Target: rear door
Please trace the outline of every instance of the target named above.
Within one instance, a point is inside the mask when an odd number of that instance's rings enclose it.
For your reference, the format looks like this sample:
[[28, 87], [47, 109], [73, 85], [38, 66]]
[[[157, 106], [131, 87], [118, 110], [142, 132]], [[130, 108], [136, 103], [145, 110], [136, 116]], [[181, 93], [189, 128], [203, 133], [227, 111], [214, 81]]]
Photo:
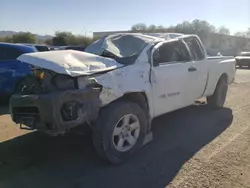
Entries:
[[14, 84], [18, 75], [19, 74], [20, 74], [21, 67], [21, 63], [15, 59], [23, 53], [17, 49], [7, 46], [0, 46], [0, 92], [3, 93], [11, 93], [13, 90]]
[[189, 99], [194, 101], [200, 98], [203, 94], [205, 90], [207, 83], [209, 71], [208, 72], [209, 66], [209, 62], [206, 58], [205, 51], [203, 46], [200, 40], [195, 36], [194, 36], [183, 38], [189, 48], [193, 63], [193, 70], [189, 75], [189, 79], [191, 83], [196, 83], [194, 84], [190, 84], [189, 88], [192, 93], [188, 96], [191, 98]]

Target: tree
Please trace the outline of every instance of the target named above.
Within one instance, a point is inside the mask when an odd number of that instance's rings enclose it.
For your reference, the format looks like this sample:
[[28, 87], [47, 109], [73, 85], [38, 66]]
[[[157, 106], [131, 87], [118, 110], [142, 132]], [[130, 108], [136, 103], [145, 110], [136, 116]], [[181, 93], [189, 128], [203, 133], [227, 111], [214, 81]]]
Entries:
[[230, 35], [230, 30], [227, 28], [223, 26], [222, 26], [218, 29], [217, 33], [226, 35]]
[[33, 43], [33, 45], [36, 41], [35, 35], [29, 32], [21, 32], [23, 33], [18, 33], [14, 35], [13, 35], [12, 39], [14, 43]]
[[242, 37], [246, 37], [246, 33], [244, 32], [237, 32], [233, 34], [235, 35], [233, 36]]
[[243, 32], [237, 32], [233, 35], [240, 37], [246, 37], [250, 38], [250, 28], [248, 28], [247, 31]]
[[75, 37], [76, 41], [76, 45], [87, 46], [91, 44], [94, 40], [93, 38], [83, 36], [79, 35]]
[[147, 31], [152, 32], [156, 32], [157, 30], [157, 26], [152, 24], [153, 25], [150, 25], [147, 29]]
[[196, 19], [191, 22], [187, 21], [185, 21], [176, 25], [176, 26], [165, 27], [161, 26], [150, 25], [148, 28], [147, 25], [143, 23], [139, 23], [134, 25], [131, 27], [131, 31], [152, 32], [173, 32], [187, 34], [196, 34], [200, 37], [202, 41], [206, 40], [206, 39], [210, 33], [214, 33], [216, 30], [215, 26], [214, 26], [206, 21]]
[[52, 44], [55, 46], [66, 46], [67, 45], [66, 41], [64, 37], [53, 37], [52, 40]]
[[246, 36], [249, 37], [250, 37], [250, 28], [248, 28], [248, 30], [246, 32]]
[[143, 23], [140, 23], [136, 24], [131, 27], [131, 31], [146, 31], [147, 29], [147, 25]]
[[[93, 38], [88, 37], [79, 35], [74, 35], [70, 32], [64, 32], [58, 31], [55, 33], [55, 37], [52, 38], [52, 44], [56, 46], [76, 45], [85, 46], [86, 46], [92, 43], [93, 42]], [[51, 43], [49, 42], [51, 41], [46, 41], [47, 44]]]
[[13, 42], [13, 37], [11, 36], [8, 36], [0, 38], [0, 42], [14, 43]]
[[207, 38], [210, 33], [214, 33], [216, 29], [215, 26], [212, 25], [206, 21], [196, 19], [191, 22], [185, 21], [181, 23], [176, 25], [173, 29], [174, 29], [174, 32], [186, 34], [197, 34], [201, 39], [203, 41]]
[[52, 38], [52, 41], [53, 45], [57, 46], [61, 46], [70, 45], [73, 43], [74, 43], [75, 39], [75, 36], [70, 32], [62, 31], [64, 32], [60, 31], [56, 31], [55, 33], [55, 37]]
[[53, 42], [51, 38], [49, 39], [47, 39], [43, 42], [48, 45], [53, 45]]
[[191, 34], [195, 32], [192, 23], [188, 22], [189, 21], [185, 21], [181, 23], [176, 25], [176, 26], [173, 27], [174, 32], [189, 34]]
[[164, 32], [164, 31], [166, 28], [164, 26], [160, 25], [158, 25], [157, 28], [157, 32]]
[[74, 36], [71, 32], [63, 31], [56, 31], [55, 34], [56, 37], [61, 37], [65, 38]]

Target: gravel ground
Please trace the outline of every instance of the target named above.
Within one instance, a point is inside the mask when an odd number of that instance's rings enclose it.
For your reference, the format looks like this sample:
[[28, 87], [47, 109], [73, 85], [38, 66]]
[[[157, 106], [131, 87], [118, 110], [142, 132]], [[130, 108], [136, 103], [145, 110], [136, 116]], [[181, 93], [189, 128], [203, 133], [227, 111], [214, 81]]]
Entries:
[[179, 188], [186, 187], [200, 187], [250, 188], [250, 126], [249, 122], [250, 104], [250, 70], [238, 70], [235, 83], [230, 86], [225, 108], [218, 110], [211, 110], [205, 105], [195, 105], [160, 117], [154, 120], [153, 125], [154, 140], [135, 155], [130, 161], [120, 166], [112, 166], [104, 163], [97, 157], [92, 144], [90, 136], [79, 136], [71, 135], [60, 137], [49, 137], [40, 133], [20, 130], [18, 126], [11, 122], [7, 108], [1, 107], [0, 112], [0, 188], [58, 188], [107, 187], [127, 187], [131, 188], [148, 187], [156, 188], [161, 187]]

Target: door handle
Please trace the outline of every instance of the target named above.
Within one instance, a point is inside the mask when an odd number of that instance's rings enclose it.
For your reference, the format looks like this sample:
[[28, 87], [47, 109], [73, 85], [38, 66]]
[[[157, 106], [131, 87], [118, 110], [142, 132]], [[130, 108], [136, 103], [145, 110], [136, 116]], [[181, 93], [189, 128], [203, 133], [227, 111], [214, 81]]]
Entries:
[[195, 67], [192, 67], [188, 68], [189, 73], [190, 72], [193, 72], [197, 70]]

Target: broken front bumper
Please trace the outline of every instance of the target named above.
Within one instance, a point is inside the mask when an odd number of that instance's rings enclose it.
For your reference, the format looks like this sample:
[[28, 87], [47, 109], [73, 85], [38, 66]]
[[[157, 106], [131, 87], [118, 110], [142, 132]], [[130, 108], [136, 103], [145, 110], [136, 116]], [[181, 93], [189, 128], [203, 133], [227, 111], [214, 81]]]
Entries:
[[10, 100], [10, 111], [12, 119], [15, 123], [26, 126], [30, 129], [36, 129], [47, 133], [53, 135], [63, 134], [64, 133], [71, 128], [89, 121], [95, 120], [97, 118], [101, 102], [99, 99], [100, 89], [89, 88], [82, 90], [72, 90], [56, 92], [47, 94], [35, 95], [13, 95]]

